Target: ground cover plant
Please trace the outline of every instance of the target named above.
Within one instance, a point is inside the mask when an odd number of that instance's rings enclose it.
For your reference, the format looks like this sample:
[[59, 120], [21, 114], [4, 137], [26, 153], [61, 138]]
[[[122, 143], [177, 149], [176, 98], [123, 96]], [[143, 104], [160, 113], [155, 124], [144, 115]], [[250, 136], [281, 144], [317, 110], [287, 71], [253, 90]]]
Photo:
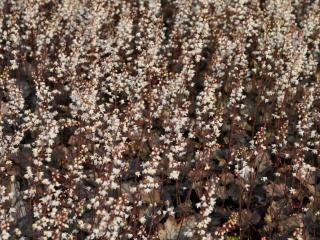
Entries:
[[56, 0], [0, 0], [0, 239], [63, 239], [210, 240], [218, 239], [233, 240], [255, 239], [268, 240], [296, 239], [311, 240], [320, 239], [320, 60], [320, 0]]

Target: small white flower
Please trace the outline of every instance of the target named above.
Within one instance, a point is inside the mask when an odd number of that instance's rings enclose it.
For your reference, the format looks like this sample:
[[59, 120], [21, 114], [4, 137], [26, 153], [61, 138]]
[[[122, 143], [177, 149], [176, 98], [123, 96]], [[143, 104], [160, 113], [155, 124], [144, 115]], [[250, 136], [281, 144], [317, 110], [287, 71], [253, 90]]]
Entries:
[[141, 224], [144, 224], [146, 222], [146, 218], [144, 216], [139, 219], [139, 220]]
[[169, 178], [172, 179], [178, 179], [179, 177], [180, 172], [175, 170], [171, 172]]
[[297, 190], [296, 192], [296, 189], [292, 188], [289, 189], [291, 190], [289, 190], [291, 194], [294, 194], [292, 195], [296, 194]]
[[193, 236], [193, 232], [189, 230], [188, 232], [187, 230], [184, 234], [186, 237], [191, 238]]
[[253, 168], [252, 168], [248, 166], [244, 166], [240, 171], [240, 176], [246, 180], [248, 180], [250, 176], [250, 175], [253, 171]]
[[44, 185], [49, 185], [50, 183], [51, 182], [47, 179], [43, 179], [42, 182]]

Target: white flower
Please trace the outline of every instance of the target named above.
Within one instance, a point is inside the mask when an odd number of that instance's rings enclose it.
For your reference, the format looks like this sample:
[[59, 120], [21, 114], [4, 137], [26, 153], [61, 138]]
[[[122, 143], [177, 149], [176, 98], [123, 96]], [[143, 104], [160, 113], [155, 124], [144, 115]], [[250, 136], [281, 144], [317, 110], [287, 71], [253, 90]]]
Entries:
[[141, 224], [144, 224], [146, 222], [146, 218], [144, 216], [139, 219], [139, 220]]
[[246, 180], [248, 180], [250, 176], [250, 174], [254, 171], [253, 168], [252, 168], [248, 166], [244, 166], [240, 171], [240, 176]]
[[44, 185], [49, 185], [50, 183], [51, 182], [47, 179], [43, 179], [42, 182]]
[[178, 179], [180, 172], [175, 170], [171, 172], [169, 178], [172, 179]]
[[52, 231], [44, 231], [44, 235], [49, 238], [53, 237], [52, 236]]
[[292, 195], [296, 194], [297, 190], [293, 188], [289, 188], [291, 189], [289, 190], [291, 194], [294, 194]]
[[184, 235], [189, 238], [191, 238], [193, 236], [193, 232], [189, 230], [185, 232]]

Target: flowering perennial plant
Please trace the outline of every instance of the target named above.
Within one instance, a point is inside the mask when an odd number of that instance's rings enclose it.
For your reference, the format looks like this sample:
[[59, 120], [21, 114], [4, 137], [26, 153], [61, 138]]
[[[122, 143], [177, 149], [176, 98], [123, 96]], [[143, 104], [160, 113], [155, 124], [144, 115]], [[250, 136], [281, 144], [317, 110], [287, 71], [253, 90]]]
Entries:
[[0, 8], [0, 239], [133, 239], [138, 240], [207, 239], [320, 239], [320, 73], [320, 0], [107, 0], [1, 0]]

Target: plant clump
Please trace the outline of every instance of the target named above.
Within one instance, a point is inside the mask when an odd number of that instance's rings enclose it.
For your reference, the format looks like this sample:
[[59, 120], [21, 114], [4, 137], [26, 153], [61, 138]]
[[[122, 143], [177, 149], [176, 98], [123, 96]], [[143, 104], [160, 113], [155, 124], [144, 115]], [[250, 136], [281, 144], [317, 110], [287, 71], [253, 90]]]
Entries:
[[170, 240], [259, 239], [263, 240], [300, 239], [313, 240], [320, 239], [320, 37], [320, 0], [235, 0], [62, 0], [2, 0], [0, 7], [0, 239], [101, 239]]

